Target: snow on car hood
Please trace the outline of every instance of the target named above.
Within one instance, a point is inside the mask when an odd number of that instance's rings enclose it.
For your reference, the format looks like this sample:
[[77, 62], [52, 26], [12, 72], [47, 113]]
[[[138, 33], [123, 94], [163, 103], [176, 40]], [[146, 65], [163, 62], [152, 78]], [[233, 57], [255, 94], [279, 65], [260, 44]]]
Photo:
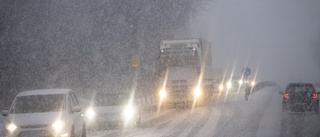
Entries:
[[125, 106], [124, 106], [118, 105], [120, 106], [96, 106], [94, 109], [94, 110], [98, 115], [107, 114], [117, 114], [122, 113], [123, 109], [124, 111]]
[[47, 112], [45, 113], [35, 113], [17, 114], [10, 114], [8, 117], [8, 122], [13, 122], [17, 125], [21, 126], [36, 125], [46, 125], [53, 124], [54, 121], [60, 118], [61, 112]]

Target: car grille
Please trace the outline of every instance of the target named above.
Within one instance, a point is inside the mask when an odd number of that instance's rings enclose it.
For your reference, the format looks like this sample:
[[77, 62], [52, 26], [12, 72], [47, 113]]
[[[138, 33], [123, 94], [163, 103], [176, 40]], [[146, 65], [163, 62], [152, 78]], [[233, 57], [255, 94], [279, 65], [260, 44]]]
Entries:
[[39, 130], [37, 131], [24, 131], [20, 133], [19, 133], [18, 137], [55, 137], [48, 132], [48, 131], [43, 130]]
[[48, 125], [38, 124], [36, 125], [25, 125], [19, 126], [22, 128], [46, 128], [47, 126]]

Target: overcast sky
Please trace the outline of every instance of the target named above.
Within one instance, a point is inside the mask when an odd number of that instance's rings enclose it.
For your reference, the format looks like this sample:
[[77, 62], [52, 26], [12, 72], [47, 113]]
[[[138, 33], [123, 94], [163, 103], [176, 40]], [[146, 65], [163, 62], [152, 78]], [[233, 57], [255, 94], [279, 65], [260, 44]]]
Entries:
[[196, 15], [196, 18], [191, 21], [191, 30], [193, 37], [202, 37], [212, 42], [213, 46], [213, 53], [214, 67], [229, 71], [228, 76], [235, 67], [235, 75], [239, 75], [243, 66], [248, 65], [254, 71], [258, 71], [257, 76], [258, 80], [272, 80], [284, 85], [289, 82], [315, 82], [320, 81], [320, 69], [315, 60], [311, 46], [320, 46], [320, 0], [215, 0], [205, 5], [204, 9]]

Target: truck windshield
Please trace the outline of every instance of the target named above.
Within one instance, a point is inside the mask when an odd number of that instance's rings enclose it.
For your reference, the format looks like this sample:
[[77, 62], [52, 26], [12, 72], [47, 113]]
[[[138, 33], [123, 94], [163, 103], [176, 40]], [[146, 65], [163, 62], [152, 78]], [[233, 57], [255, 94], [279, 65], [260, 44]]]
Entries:
[[10, 113], [16, 114], [23, 113], [30, 113], [49, 112], [55, 112], [60, 111], [65, 109], [65, 95], [63, 94], [52, 94], [48, 95], [33, 95], [23, 96], [19, 96], [16, 98], [13, 106]]

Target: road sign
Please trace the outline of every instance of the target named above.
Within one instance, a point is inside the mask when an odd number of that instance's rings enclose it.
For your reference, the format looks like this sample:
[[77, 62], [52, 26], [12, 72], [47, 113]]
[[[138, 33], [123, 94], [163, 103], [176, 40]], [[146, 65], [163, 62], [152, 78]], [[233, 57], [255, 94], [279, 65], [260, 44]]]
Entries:
[[132, 67], [135, 68], [139, 67], [140, 65], [140, 58], [135, 56], [135, 57], [132, 58], [130, 62]]
[[242, 74], [247, 77], [248, 76], [251, 74], [251, 69], [247, 67], [245, 67], [244, 69], [243, 67]]

